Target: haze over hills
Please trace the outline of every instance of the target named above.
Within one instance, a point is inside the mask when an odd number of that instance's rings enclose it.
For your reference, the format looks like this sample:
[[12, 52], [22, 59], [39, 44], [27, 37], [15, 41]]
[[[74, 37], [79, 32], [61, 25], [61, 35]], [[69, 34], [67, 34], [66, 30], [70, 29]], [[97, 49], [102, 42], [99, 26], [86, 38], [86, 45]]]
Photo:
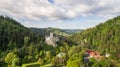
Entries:
[[69, 36], [75, 33], [78, 33], [84, 30], [80, 29], [64, 29], [54, 28], [48, 27], [50, 28], [30, 28], [30, 30], [34, 32], [42, 35], [49, 34], [51, 32], [57, 35], [64, 36]]

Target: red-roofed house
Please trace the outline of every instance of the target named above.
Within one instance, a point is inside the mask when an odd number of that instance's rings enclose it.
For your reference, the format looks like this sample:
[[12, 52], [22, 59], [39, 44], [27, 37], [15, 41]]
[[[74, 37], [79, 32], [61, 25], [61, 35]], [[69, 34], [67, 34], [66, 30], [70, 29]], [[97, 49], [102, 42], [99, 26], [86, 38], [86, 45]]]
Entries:
[[99, 53], [93, 51], [87, 50], [86, 53], [89, 54], [89, 58], [93, 58], [92, 57], [96, 59], [96, 60], [100, 60], [102, 58]]

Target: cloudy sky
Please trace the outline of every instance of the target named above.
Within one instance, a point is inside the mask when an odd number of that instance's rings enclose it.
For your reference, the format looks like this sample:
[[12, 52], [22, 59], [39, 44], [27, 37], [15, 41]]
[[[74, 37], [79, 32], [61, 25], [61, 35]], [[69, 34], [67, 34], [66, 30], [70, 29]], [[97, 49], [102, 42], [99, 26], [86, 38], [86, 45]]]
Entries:
[[0, 0], [0, 15], [6, 15], [11, 17], [18, 21], [23, 25], [27, 27], [35, 27], [39, 28], [52, 27], [60, 28], [71, 29], [84, 29], [95, 26], [96, 25], [107, 20], [107, 19], [112, 18], [116, 16], [120, 15], [120, 0]]

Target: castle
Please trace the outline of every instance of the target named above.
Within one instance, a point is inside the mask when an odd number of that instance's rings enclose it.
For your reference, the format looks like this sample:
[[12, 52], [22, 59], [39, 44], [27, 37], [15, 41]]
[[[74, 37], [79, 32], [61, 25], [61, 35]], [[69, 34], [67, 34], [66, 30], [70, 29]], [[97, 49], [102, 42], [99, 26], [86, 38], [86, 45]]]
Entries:
[[50, 34], [51, 35], [46, 35], [45, 38], [45, 42], [49, 45], [53, 45], [51, 46], [56, 47], [58, 45], [55, 43], [59, 41], [59, 38], [53, 35], [52, 31]]

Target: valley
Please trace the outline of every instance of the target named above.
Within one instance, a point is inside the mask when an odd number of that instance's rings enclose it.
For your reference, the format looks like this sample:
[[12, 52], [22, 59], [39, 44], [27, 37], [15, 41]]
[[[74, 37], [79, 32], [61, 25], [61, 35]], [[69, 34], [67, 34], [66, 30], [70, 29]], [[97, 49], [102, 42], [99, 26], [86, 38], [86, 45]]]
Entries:
[[120, 67], [120, 16], [114, 17], [116, 18], [109, 19], [103, 23], [99, 24], [94, 27], [86, 29], [87, 30], [79, 29], [68, 29], [48, 28], [28, 28], [22, 25], [17, 21], [12, 18], [8, 17], [9, 16], [3, 17], [5, 16], [0, 16], [0, 67], [51, 67], [49, 66], [54, 67]]

